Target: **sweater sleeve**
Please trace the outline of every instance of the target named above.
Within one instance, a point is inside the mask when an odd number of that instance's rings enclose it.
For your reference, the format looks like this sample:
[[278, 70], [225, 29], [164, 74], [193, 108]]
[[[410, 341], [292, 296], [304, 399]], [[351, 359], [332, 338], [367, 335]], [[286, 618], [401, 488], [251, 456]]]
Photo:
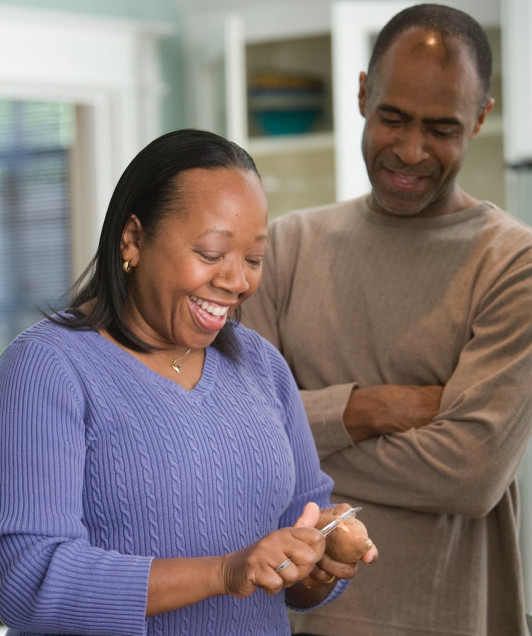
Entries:
[[[348, 493], [363, 500], [441, 514], [481, 517], [489, 513], [497, 504], [515, 477], [532, 432], [532, 257], [528, 249], [515, 257], [477, 303], [471, 332], [451, 376], [445, 386], [439, 413], [429, 425], [403, 433], [370, 438], [338, 453], [332, 459], [337, 493]], [[328, 460], [322, 466], [327, 470]]]
[[350, 395], [356, 384], [350, 383], [329, 386], [318, 390], [301, 390], [301, 396], [321, 461], [337, 451], [354, 446], [351, 438], [343, 423], [343, 414]]
[[133, 635], [145, 634], [147, 590], [151, 558], [121, 554], [91, 546], [83, 520], [83, 489], [85, 453], [84, 404], [81, 387], [60, 357], [39, 344], [20, 338], [6, 350], [0, 360], [0, 525], [0, 614], [7, 625], [19, 630], [58, 633]]

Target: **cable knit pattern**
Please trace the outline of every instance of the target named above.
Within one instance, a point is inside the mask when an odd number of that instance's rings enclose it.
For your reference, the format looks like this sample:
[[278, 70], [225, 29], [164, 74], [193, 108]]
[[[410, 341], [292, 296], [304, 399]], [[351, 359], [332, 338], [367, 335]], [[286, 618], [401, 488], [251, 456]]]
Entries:
[[[236, 330], [244, 354], [233, 364], [209, 346], [201, 380], [191, 392], [162, 377], [93, 331], [70, 331], [44, 320], [20, 335], [0, 357], [0, 617], [11, 627], [9, 634], [23, 636], [38, 633], [132, 636], [145, 634], [264, 635], [290, 634], [283, 593], [270, 597], [259, 590], [246, 599], [218, 596], [177, 611], [145, 619], [150, 560], [157, 557], [218, 555], [243, 548], [278, 527], [292, 524], [308, 500], [328, 506], [332, 482], [320, 469], [315, 447], [294, 380], [280, 354], [257, 334], [239, 325]], [[339, 584], [327, 601], [340, 595], [346, 584]]]

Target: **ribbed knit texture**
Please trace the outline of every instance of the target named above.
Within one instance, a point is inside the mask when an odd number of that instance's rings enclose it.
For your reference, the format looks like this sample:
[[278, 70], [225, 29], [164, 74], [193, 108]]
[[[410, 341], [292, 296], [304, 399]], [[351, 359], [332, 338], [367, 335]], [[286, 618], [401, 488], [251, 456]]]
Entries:
[[[300, 632], [344, 636], [526, 636], [518, 537], [519, 513], [515, 475], [532, 433], [532, 230], [487, 201], [457, 213], [433, 217], [394, 217], [373, 212], [364, 197], [312, 210], [296, 211], [273, 220], [260, 290], [244, 304], [244, 320], [277, 345], [289, 363], [300, 388], [322, 460], [323, 469], [335, 480], [335, 497], [363, 506], [360, 516], [380, 551], [379, 562], [369, 567], [360, 567], [356, 580], [335, 603], [296, 618]], [[376, 436], [353, 445], [341, 419], [353, 383], [362, 387], [386, 384], [445, 386], [438, 414], [429, 425], [397, 434]]]
[[[243, 548], [276, 528], [292, 524], [308, 500], [326, 507], [333, 482], [322, 473], [299, 395], [286, 363], [274, 348], [256, 334], [240, 326], [237, 331], [244, 355], [234, 364], [209, 346], [201, 380], [191, 392], [159, 375], [93, 331], [70, 331], [44, 320], [18, 337], [0, 358], [0, 617], [20, 636], [36, 633], [128, 635], [146, 634], [185, 635], [289, 634], [283, 593], [270, 597], [259, 590], [246, 600], [224, 596], [145, 620], [149, 568], [153, 557], [218, 555]], [[340, 584], [330, 598], [334, 598], [343, 588]]]

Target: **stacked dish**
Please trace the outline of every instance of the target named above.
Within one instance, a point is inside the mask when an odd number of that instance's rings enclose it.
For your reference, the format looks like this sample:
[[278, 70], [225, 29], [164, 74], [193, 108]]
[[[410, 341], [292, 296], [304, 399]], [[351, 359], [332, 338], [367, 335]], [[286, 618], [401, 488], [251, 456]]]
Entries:
[[248, 82], [248, 104], [251, 115], [255, 122], [263, 133], [274, 135], [305, 133], [310, 130], [323, 111], [324, 95], [324, 84], [319, 78], [297, 74], [284, 73], [269, 71], [262, 71], [253, 73]]

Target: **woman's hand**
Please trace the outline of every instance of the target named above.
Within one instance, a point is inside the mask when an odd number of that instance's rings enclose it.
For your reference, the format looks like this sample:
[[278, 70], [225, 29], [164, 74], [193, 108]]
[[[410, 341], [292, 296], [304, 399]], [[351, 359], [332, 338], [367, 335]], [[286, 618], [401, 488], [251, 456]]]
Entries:
[[[315, 527], [319, 520], [320, 514], [318, 506], [314, 503], [308, 503], [300, 517], [293, 526], [272, 532], [247, 548], [227, 555], [223, 559], [222, 570], [225, 583], [226, 593], [239, 598], [249, 596], [260, 586], [269, 594], [275, 594], [286, 587], [290, 587], [308, 576], [315, 566], [323, 557], [325, 548], [325, 538]], [[281, 571], [276, 569], [287, 560], [291, 560]]]
[[[177, 609], [214, 596], [229, 594], [241, 598], [251, 595], [259, 586], [269, 594], [275, 594], [286, 588], [286, 598], [290, 604], [300, 607], [310, 607], [317, 604], [328, 595], [336, 583], [337, 578], [351, 579], [356, 573], [356, 564], [338, 562], [325, 552], [326, 539], [315, 526], [322, 524], [325, 511], [321, 512], [315, 503], [308, 503], [300, 517], [293, 526], [275, 531], [245, 549], [221, 556], [186, 558], [162, 558], [153, 560], [150, 573], [146, 614], [150, 616]], [[368, 563], [376, 559], [377, 553], [376, 548], [362, 545], [367, 539], [363, 537], [361, 548], [364, 552], [361, 561]], [[350, 508], [346, 503], [328, 510], [338, 515]], [[288, 564], [279, 571], [279, 566], [288, 560]]]
[[[373, 563], [378, 557], [378, 550], [369, 537], [365, 525], [357, 519], [343, 523], [330, 533], [326, 540], [326, 546], [324, 556], [303, 582], [303, 585], [310, 588], [317, 587], [332, 583], [337, 579], [351, 579], [355, 576], [357, 569], [357, 564], [359, 560], [366, 564]], [[317, 527], [322, 528], [332, 520], [351, 508], [348, 504], [340, 504], [331, 508], [320, 511], [320, 516]]]

